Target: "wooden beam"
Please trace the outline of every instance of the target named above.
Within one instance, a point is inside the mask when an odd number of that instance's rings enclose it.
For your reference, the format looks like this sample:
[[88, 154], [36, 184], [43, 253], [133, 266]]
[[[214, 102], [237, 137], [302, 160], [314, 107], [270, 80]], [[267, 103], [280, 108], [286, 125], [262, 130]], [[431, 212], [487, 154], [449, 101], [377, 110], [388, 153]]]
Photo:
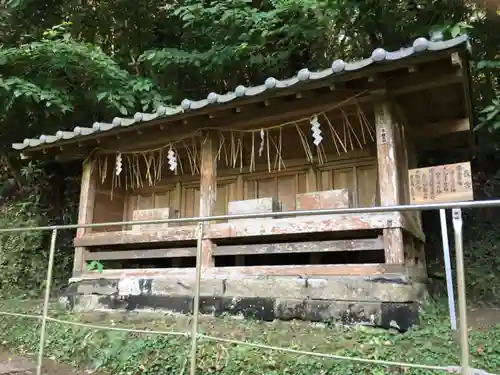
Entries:
[[[78, 224], [88, 224], [92, 222], [94, 205], [96, 190], [96, 175], [92, 170], [92, 162], [90, 159], [86, 159], [83, 164], [82, 171], [80, 196], [79, 201]], [[75, 248], [73, 268], [73, 275], [78, 275], [84, 271], [86, 261], [85, 258], [88, 252], [85, 247], [77, 246]], [[81, 238], [86, 234], [90, 232], [90, 230], [85, 228], [78, 228], [76, 234], [76, 239]]]
[[462, 132], [466, 132], [471, 131], [470, 122], [468, 118], [461, 119], [451, 120], [441, 122], [418, 125], [413, 126], [413, 133], [416, 140], [425, 140], [429, 139], [438, 138], [450, 134]]
[[404, 86], [399, 84], [395, 85], [389, 85], [385, 88], [393, 94], [397, 96], [434, 88], [448, 85], [457, 84], [463, 82], [464, 77], [462, 76], [461, 72], [457, 70], [457, 71], [439, 76], [434, 75], [413, 73], [405, 82]]
[[[383, 242], [381, 236], [380, 238], [347, 240], [317, 241], [282, 243], [262, 244], [240, 245], [218, 246], [213, 249], [213, 256], [228, 256], [274, 254], [297, 253], [316, 253], [348, 251], [383, 250]], [[141, 259], [166, 258], [196, 257], [196, 247], [188, 247], [186, 248], [150, 249], [132, 250], [116, 250], [94, 251], [88, 253], [87, 260]]]
[[266, 236], [324, 232], [338, 232], [354, 230], [368, 230], [381, 229], [394, 226], [400, 227], [402, 224], [402, 216], [398, 213], [383, 213], [379, 214], [367, 214], [357, 215], [353, 214], [339, 215], [332, 215], [317, 217], [308, 216], [279, 219], [256, 219], [252, 225], [247, 219], [241, 223], [222, 223], [213, 225], [208, 234], [211, 238], [236, 238], [256, 236]]
[[[217, 175], [216, 150], [214, 132], [205, 132], [201, 147], [200, 189], [200, 217], [212, 216], [215, 215], [217, 186]], [[213, 248], [214, 246], [210, 238], [204, 238], [202, 241], [202, 266], [209, 267], [214, 267], [213, 252]], [[212, 223], [207, 223], [203, 226], [208, 229]]]
[[[375, 263], [373, 264], [312, 265], [272, 266], [221, 267], [207, 267], [202, 270], [202, 278], [206, 279], [223, 278], [236, 278], [262, 276], [287, 276], [304, 277], [327, 276], [371, 276], [382, 275], [387, 273], [404, 274], [405, 270], [404, 265], [379, 264]], [[193, 278], [195, 274], [195, 268], [164, 268], [160, 269], [144, 269], [104, 270], [101, 272], [88, 272], [81, 275], [78, 279], [120, 279], [130, 277], [155, 278], [156, 277], [185, 277], [186, 279]]]
[[[236, 200], [245, 200], [245, 182], [242, 173], [238, 174], [236, 178], [235, 195]], [[245, 256], [237, 255], [235, 258], [235, 265], [238, 266], [245, 266]]]
[[[393, 118], [390, 105], [388, 100], [384, 98], [376, 104], [374, 109], [377, 144], [377, 149], [378, 171], [379, 176], [378, 180], [380, 195], [380, 201], [382, 206], [391, 206], [400, 204], [400, 187], [401, 179], [397, 161], [399, 153], [397, 151], [398, 144], [397, 139], [400, 132], [398, 125]], [[393, 264], [404, 264], [403, 230], [399, 228], [390, 228], [383, 231], [385, 250], [385, 257], [386, 263]]]
[[389, 103], [383, 100], [374, 105], [377, 146], [377, 153], [381, 206], [390, 206], [399, 204], [399, 173], [396, 162], [397, 157], [396, 152], [396, 139], [397, 125], [393, 120]]
[[141, 259], [173, 258], [196, 257], [197, 247], [187, 247], [185, 248], [175, 248], [153, 249], [127, 250], [108, 250], [90, 251], [87, 257], [88, 260], [118, 260]]
[[[131, 150], [151, 145], [155, 142], [165, 144], [187, 134], [191, 134], [200, 129], [210, 127], [224, 127], [235, 128], [262, 127], [276, 125], [276, 121], [284, 121], [318, 112], [354, 97], [357, 97], [360, 102], [372, 101], [369, 90], [363, 89], [351, 89], [338, 92], [322, 91], [318, 92], [314, 91], [310, 92], [302, 99], [298, 99], [294, 95], [275, 97], [269, 106], [263, 106], [263, 97], [257, 96], [259, 100], [237, 105], [243, 109], [239, 112], [234, 112], [233, 107], [237, 106], [236, 101], [229, 106], [223, 105], [207, 106], [211, 111], [217, 113], [217, 117], [213, 119], [207, 118], [205, 109], [186, 112], [182, 114], [151, 121], [137, 126], [122, 127], [84, 137], [57, 142], [57, 146], [68, 146], [63, 153], [80, 153], [79, 149], [84, 148], [89, 143], [96, 147], [96, 140], [100, 139], [100, 145], [110, 149], [132, 146]], [[30, 153], [38, 150], [51, 148], [49, 143], [30, 149]], [[131, 146], [125, 139], [130, 136], [134, 136], [135, 142]], [[136, 134], [139, 127], [142, 131], [142, 135]], [[115, 136], [120, 134], [120, 140]]]
[[[282, 96], [274, 98], [271, 105], [264, 106], [260, 103], [252, 103], [237, 113], [233, 112], [224, 113], [219, 112], [216, 121], [198, 117], [194, 117], [181, 127], [184, 132], [189, 133], [204, 127], [253, 128], [258, 126], [263, 128], [274, 125], [278, 122], [285, 122], [326, 110], [357, 95], [356, 104], [367, 104], [375, 100], [378, 96], [377, 91], [383, 88], [395, 96], [433, 88], [459, 82], [463, 79], [455, 73], [446, 74], [437, 79], [426, 74], [425, 75], [416, 73], [405, 79], [394, 82], [376, 82], [365, 89], [352, 89], [318, 93], [314, 92], [309, 92], [298, 99], [294, 96], [289, 98]], [[109, 149], [118, 148], [127, 151], [151, 145], [161, 139], [161, 145], [171, 140], [179, 139], [179, 135], [174, 135], [166, 139], [163, 131], [158, 127], [149, 130], [148, 135], [143, 136], [130, 147], [128, 143], [110, 136], [109, 142], [105, 139], [101, 140]], [[173, 126], [171, 120], [168, 126]]]
[[[406, 170], [417, 168], [418, 164], [415, 146], [415, 139], [417, 139], [417, 134], [416, 127], [412, 127], [408, 121], [404, 110], [395, 98], [391, 96], [391, 104], [398, 121], [403, 125], [403, 129], [404, 145], [406, 146], [405, 155]], [[409, 232], [422, 241], [425, 242], [425, 236], [422, 230], [421, 211], [414, 211], [410, 212], [402, 213], [409, 223], [404, 227], [409, 228]], [[406, 193], [407, 195], [406, 203], [409, 203], [409, 188]]]
[[[401, 213], [390, 212], [388, 213], [366, 214], [340, 214], [317, 217], [312, 216], [275, 219], [254, 219], [255, 224], [251, 224], [248, 219], [241, 223], [220, 223], [212, 224], [205, 232], [205, 239], [242, 238], [256, 236], [274, 236], [326, 232], [340, 232], [360, 230], [380, 230], [386, 228], [401, 228], [404, 224], [404, 218]], [[75, 239], [75, 246], [91, 246], [122, 245], [138, 243], [149, 243], [197, 240], [197, 226], [167, 227], [160, 232], [151, 231], [139, 233], [131, 231], [123, 231], [103, 233], [94, 233]]]
[[[316, 169], [314, 165], [310, 165], [306, 173], [306, 192], [308, 193], [312, 193], [317, 191], [317, 173]], [[322, 254], [319, 254], [316, 252], [309, 254], [309, 260], [311, 264], [316, 264], [321, 263]]]
[[[242, 122], [247, 127], [252, 123], [256, 126], [263, 126], [267, 122], [286, 121], [287, 118], [304, 116], [322, 110], [321, 107], [331, 105], [337, 101], [342, 101], [358, 93], [382, 88], [375, 82], [364, 89], [356, 90], [350, 89], [331, 92], [337, 99], [326, 99], [328, 94], [307, 93], [308, 99], [297, 99], [295, 93], [296, 89], [273, 91], [271, 95], [258, 96], [241, 101], [207, 107], [199, 110], [186, 112], [181, 114], [144, 123], [139, 126], [145, 135], [140, 137], [137, 144], [149, 144], [161, 138], [166, 142], [165, 133], [160, 127], [175, 127], [176, 122], [188, 121], [182, 127], [188, 133], [203, 127], [227, 127]], [[461, 82], [464, 78], [453, 71], [448, 73], [444, 72], [437, 78], [426, 73], [413, 73], [404, 78], [389, 82], [383, 88], [389, 90], [394, 96], [454, 83]], [[124, 145], [122, 139], [133, 133], [137, 135], [137, 127], [120, 127], [110, 131], [94, 134], [90, 136], [58, 142], [54, 145], [46, 144], [29, 149], [25, 153], [39, 152], [44, 149], [64, 147], [66, 155], [72, 156], [76, 153], [65, 146], [76, 148], [77, 144], [82, 144], [101, 139], [101, 144], [109, 148], [119, 144]], [[270, 98], [280, 98], [290, 96], [286, 101], [279, 100], [285, 108], [283, 112], [277, 109], [281, 104], [273, 104], [266, 107], [261, 104]], [[331, 82], [321, 80], [321, 81], [312, 82], [310, 87], [306, 84], [306, 90], [315, 90], [330, 86]], [[216, 113], [216, 121], [207, 119], [207, 113]], [[360, 101], [368, 102], [374, 99], [369, 95], [365, 95]], [[251, 118], [248, 123], [240, 118], [250, 114]], [[244, 106], [249, 108], [242, 109], [240, 114], [234, 111], [235, 107], [243, 108]], [[232, 114], [219, 116], [222, 111], [228, 111]], [[295, 98], [294, 102], [290, 102], [289, 98]], [[336, 76], [336, 80], [344, 76]], [[120, 141], [116, 138], [120, 134]], [[81, 155], [86, 154], [77, 151]], [[256, 111], [257, 107], [261, 108]]]

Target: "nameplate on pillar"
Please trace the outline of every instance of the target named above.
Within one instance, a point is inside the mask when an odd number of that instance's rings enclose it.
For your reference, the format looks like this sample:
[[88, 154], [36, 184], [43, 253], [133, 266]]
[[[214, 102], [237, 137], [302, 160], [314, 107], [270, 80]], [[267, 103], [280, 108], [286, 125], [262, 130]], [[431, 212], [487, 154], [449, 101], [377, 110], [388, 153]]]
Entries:
[[410, 204], [445, 203], [474, 200], [473, 191], [473, 187], [470, 162], [459, 163], [435, 166], [413, 169], [409, 170], [409, 176]]

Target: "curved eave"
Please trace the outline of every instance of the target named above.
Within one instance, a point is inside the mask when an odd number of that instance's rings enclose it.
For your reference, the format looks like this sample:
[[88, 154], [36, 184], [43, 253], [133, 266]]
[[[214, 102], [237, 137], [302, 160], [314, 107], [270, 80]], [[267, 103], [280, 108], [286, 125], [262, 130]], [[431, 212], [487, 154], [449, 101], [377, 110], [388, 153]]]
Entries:
[[26, 139], [22, 142], [12, 144], [13, 149], [25, 152], [33, 152], [70, 143], [83, 142], [89, 139], [97, 137], [101, 134], [138, 126], [154, 122], [155, 120], [174, 121], [182, 117], [195, 116], [203, 111], [214, 109], [226, 105], [236, 104], [245, 100], [292, 89], [298, 89], [305, 85], [311, 84], [315, 82], [331, 81], [340, 76], [347, 76], [363, 72], [366, 68], [386, 64], [390, 67], [394, 62], [408, 60], [409, 64], [412, 58], [425, 54], [430, 55], [434, 52], [444, 51], [467, 45], [468, 38], [465, 34], [453, 39], [444, 41], [430, 41], [425, 38], [419, 38], [415, 40], [412, 46], [391, 52], [378, 48], [374, 50], [369, 58], [352, 62], [348, 62], [338, 59], [333, 62], [330, 68], [314, 72], [310, 71], [306, 68], [300, 70], [297, 75], [287, 79], [279, 80], [273, 77], [267, 78], [263, 84], [251, 87], [239, 86], [233, 91], [223, 94], [213, 92], [209, 93], [205, 99], [197, 100], [184, 99], [179, 106], [160, 106], [155, 113], [136, 113], [132, 118], [116, 117], [110, 123], [102, 122], [96, 122], [90, 127], [76, 127], [71, 131], [60, 131], [52, 135], [41, 135], [37, 138]]

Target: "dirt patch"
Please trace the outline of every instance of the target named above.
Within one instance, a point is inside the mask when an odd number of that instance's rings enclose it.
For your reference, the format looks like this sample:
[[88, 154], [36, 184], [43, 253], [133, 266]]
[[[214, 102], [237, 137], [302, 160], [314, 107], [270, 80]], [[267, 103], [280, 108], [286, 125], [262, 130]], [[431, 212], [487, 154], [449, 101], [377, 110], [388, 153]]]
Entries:
[[[35, 356], [30, 356], [22, 357], [14, 355], [5, 348], [0, 347], [0, 375], [32, 375], [36, 374], [36, 360]], [[59, 363], [50, 359], [45, 359], [43, 365], [43, 375], [89, 375], [91, 372], [84, 370], [78, 370], [64, 364]]]
[[500, 307], [492, 306], [482, 306], [475, 308], [469, 308], [468, 311], [467, 322], [469, 327], [475, 330], [486, 330], [496, 326], [500, 324]]

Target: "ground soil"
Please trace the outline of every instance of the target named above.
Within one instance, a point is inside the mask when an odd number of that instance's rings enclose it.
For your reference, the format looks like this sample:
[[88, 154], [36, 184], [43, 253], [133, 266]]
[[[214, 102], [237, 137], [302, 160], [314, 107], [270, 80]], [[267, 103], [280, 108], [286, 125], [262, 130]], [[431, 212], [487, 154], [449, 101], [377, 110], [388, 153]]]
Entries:
[[[0, 375], [32, 375], [36, 374], [36, 357], [34, 354], [31, 356], [20, 357], [11, 353], [5, 348], [0, 347]], [[470, 308], [468, 314], [468, 326], [474, 330], [484, 330], [496, 325], [500, 324], [500, 307], [491, 307], [483, 306], [476, 308]], [[47, 358], [44, 362], [43, 371], [43, 375], [83, 375], [96, 374], [89, 370], [77, 369]], [[93, 316], [87, 315], [85, 320], [96, 323], [104, 318], [98, 314]], [[210, 325], [203, 328], [210, 330]], [[285, 322], [281, 322], [277, 324], [290, 324]], [[224, 335], [224, 331], [218, 333]], [[233, 331], [231, 336], [235, 336]]]
[[[0, 375], [36, 375], [36, 357], [32, 356], [20, 357], [11, 353], [5, 348], [0, 347]], [[42, 374], [47, 375], [86, 375], [91, 374], [91, 372], [73, 368], [64, 364], [58, 363], [50, 359], [45, 359], [43, 366], [43, 370]]]
[[469, 308], [467, 316], [468, 320], [468, 326], [475, 330], [484, 330], [495, 326], [500, 325], [500, 307], [493, 307], [484, 306], [480, 307], [474, 308]]

